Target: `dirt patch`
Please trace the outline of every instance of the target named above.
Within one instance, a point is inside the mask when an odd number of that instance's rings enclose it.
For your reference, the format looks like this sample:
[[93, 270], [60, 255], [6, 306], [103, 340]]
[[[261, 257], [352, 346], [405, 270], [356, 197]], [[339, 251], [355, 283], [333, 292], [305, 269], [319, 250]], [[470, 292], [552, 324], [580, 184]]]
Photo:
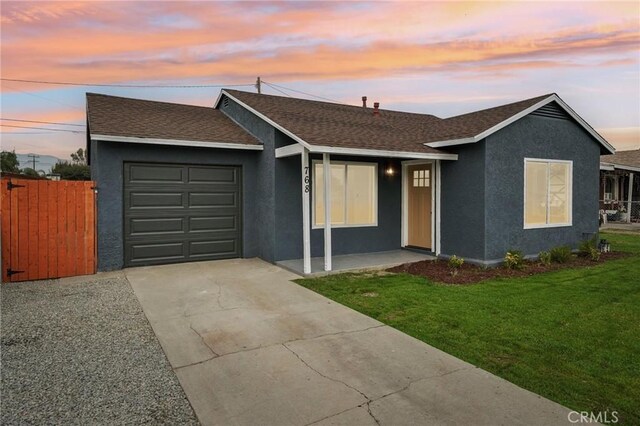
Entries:
[[544, 265], [537, 261], [526, 261], [522, 269], [508, 269], [503, 266], [488, 268], [466, 263], [458, 270], [458, 274], [453, 276], [447, 262], [443, 260], [428, 260], [400, 265], [386, 270], [395, 273], [407, 273], [413, 275], [425, 277], [433, 281], [448, 284], [472, 284], [495, 278], [506, 278], [530, 276], [546, 272], [570, 268], [576, 268], [596, 266], [601, 263], [629, 256], [629, 253], [621, 252], [601, 253], [600, 261], [596, 262], [583, 257], [573, 256], [569, 262], [563, 264], [553, 263], [549, 265]]

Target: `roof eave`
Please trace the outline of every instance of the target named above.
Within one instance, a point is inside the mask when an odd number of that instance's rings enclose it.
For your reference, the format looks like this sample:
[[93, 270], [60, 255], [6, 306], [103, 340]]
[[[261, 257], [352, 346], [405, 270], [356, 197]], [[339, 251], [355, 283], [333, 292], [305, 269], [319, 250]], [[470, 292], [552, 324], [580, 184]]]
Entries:
[[526, 109], [516, 114], [496, 125], [472, 137], [457, 139], [437, 141], [425, 143], [424, 145], [435, 148], [459, 145], [478, 142], [483, 139], [547, 104], [554, 101], [556, 102], [584, 128], [591, 136], [595, 138], [608, 153], [615, 154], [615, 148], [611, 145], [600, 135], [583, 119], [574, 111], [556, 94], [553, 94], [548, 97]]
[[176, 139], [169, 139], [151, 138], [124, 136], [97, 134], [91, 134], [91, 141], [123, 142], [126, 143], [136, 143], [162, 145], [177, 146], [186, 146], [212, 148], [236, 149], [245, 150], [263, 150], [264, 148], [262, 144], [249, 144], [220, 141], [200, 141]]

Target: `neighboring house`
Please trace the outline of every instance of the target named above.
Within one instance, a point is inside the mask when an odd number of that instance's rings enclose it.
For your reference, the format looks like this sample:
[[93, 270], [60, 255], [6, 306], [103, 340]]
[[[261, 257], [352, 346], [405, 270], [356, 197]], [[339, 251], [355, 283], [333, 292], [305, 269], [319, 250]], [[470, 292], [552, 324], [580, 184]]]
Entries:
[[[573, 245], [598, 233], [598, 179], [600, 155], [615, 152], [611, 146], [555, 94], [551, 94], [446, 119], [435, 116], [321, 102], [224, 89], [211, 108], [87, 94], [88, 145], [92, 175], [98, 186], [98, 264], [101, 271], [131, 266], [240, 257], [260, 257], [270, 262], [303, 258], [306, 272], [310, 272], [310, 257], [325, 256], [326, 269], [330, 270], [332, 255], [388, 251], [403, 248], [419, 249], [445, 257], [456, 255], [481, 264], [498, 264], [510, 248], [533, 256], [556, 245]], [[330, 226], [324, 227], [325, 217], [331, 216]]]
[[619, 151], [612, 155], [603, 155], [600, 160], [600, 207], [605, 216], [609, 221], [640, 222], [640, 149], [635, 150]]

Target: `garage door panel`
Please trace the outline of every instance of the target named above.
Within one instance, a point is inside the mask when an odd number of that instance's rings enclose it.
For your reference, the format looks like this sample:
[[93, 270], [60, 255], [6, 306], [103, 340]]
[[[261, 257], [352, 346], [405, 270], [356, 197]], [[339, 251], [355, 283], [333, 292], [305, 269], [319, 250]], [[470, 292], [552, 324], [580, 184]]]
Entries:
[[184, 183], [186, 172], [184, 167], [168, 165], [156, 165], [132, 164], [129, 169], [128, 178], [128, 182], [133, 183], [148, 183], [152, 184], [173, 183]]
[[130, 266], [182, 262], [192, 260], [219, 259], [241, 256], [241, 194], [240, 169], [236, 167], [216, 166], [164, 165], [126, 163], [124, 197], [125, 264]]
[[140, 235], [159, 234], [165, 235], [168, 234], [180, 234], [185, 232], [185, 224], [186, 218], [182, 217], [154, 218], [144, 218], [130, 217], [127, 221], [129, 228], [125, 230], [129, 235], [136, 236]]
[[235, 257], [239, 255], [237, 248], [237, 241], [233, 239], [206, 241], [194, 241], [189, 243], [189, 253], [190, 257], [198, 257], [196, 258], [222, 256]]
[[190, 192], [188, 200], [188, 207], [194, 207], [198, 208], [207, 207], [237, 207], [237, 194], [232, 192], [233, 193], [205, 192]]
[[176, 241], [172, 242], [139, 243], [130, 245], [131, 261], [133, 264], [134, 262], [145, 263], [151, 261], [184, 260], [185, 256], [185, 242], [181, 241]]
[[189, 232], [193, 233], [195, 232], [199, 233], [208, 232], [231, 231], [237, 231], [237, 216], [229, 215], [227, 216], [189, 217]]
[[226, 167], [199, 167], [191, 166], [188, 171], [188, 183], [205, 183], [220, 184], [224, 183], [237, 184], [237, 169]]
[[184, 193], [170, 192], [165, 193], [157, 192], [135, 192], [131, 191], [128, 195], [129, 202], [127, 206], [131, 209], [148, 209], [183, 208], [184, 202]]

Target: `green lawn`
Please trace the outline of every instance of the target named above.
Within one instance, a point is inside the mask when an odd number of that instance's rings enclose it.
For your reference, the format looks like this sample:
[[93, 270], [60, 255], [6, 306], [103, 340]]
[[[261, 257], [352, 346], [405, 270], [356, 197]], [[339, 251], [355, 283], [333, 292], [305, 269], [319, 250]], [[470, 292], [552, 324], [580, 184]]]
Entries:
[[456, 286], [435, 284], [425, 279], [404, 274], [381, 275], [367, 274], [344, 274], [296, 281], [302, 285], [523, 387], [578, 411], [618, 411], [622, 423], [640, 425], [640, 235], [603, 234], [612, 244], [613, 249], [631, 252], [633, 256], [581, 269], [569, 269], [516, 279], [498, 279], [467, 286]]

